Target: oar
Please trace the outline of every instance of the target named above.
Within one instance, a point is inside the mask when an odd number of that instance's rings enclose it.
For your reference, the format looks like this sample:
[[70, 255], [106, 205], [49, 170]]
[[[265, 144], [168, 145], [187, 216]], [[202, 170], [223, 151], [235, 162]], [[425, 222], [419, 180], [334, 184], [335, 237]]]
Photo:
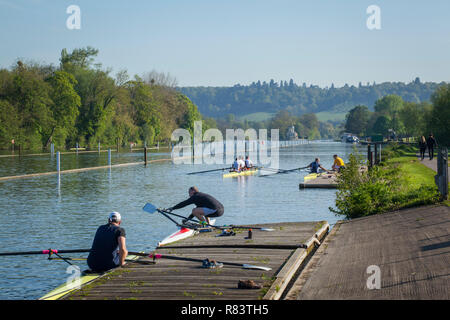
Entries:
[[[199, 262], [203, 262], [203, 260], [201, 259], [190, 258], [186, 257], [182, 257], [166, 255], [159, 254], [147, 253], [130, 252], [130, 254], [145, 256], [154, 259], [167, 259], [184, 261]], [[225, 265], [233, 266], [237, 266], [241, 267], [245, 269], [254, 269], [268, 271], [272, 270], [272, 269], [268, 267], [252, 265], [248, 264], [243, 264], [231, 262], [225, 262], [221, 261], [222, 264]]]
[[[49, 260], [64, 261], [64, 260], [77, 261], [85, 261], [88, 259], [86, 258], [49, 258]], [[143, 264], [154, 264], [154, 262], [148, 261], [135, 260], [129, 259], [125, 259], [125, 262]]]
[[187, 175], [197, 174], [202, 173], [212, 172], [219, 171], [230, 170], [231, 168], [232, 167], [228, 167], [224, 168], [216, 169], [201, 171], [187, 173]]
[[176, 224], [176, 225], [181, 227], [182, 225], [167, 215], [172, 215], [190, 221], [194, 221], [192, 222], [199, 223], [196, 221], [192, 219], [194, 218], [188, 218], [181, 215], [176, 214], [171, 212], [157, 207], [150, 203], [147, 203], [143, 208], [143, 210], [151, 214], [155, 213], [153, 212], [158, 212], [162, 214]]
[[270, 231], [275, 231], [275, 229], [271, 228], [258, 227], [246, 226], [241, 226], [231, 225], [229, 226], [218, 226], [219, 228], [234, 229], [250, 229], [254, 230], [267, 231], [272, 232]]
[[74, 253], [83, 253], [90, 252], [90, 249], [80, 249], [66, 250], [46, 249], [47, 250], [33, 251], [13, 252], [6, 252], [0, 253], [0, 256], [8, 256], [25, 255], [29, 255], [48, 254], [53, 254]]
[[228, 229], [251, 229], [263, 231], [272, 231], [276, 230], [271, 228], [257, 227], [245, 226], [229, 225], [217, 226], [208, 224], [206, 223], [202, 224], [192, 219], [194, 218], [187, 219], [186, 217], [158, 208], [152, 204], [151, 203], [147, 203], [143, 208], [143, 210], [149, 213], [159, 212], [163, 214], [171, 220], [175, 222], [179, 227], [181, 225], [166, 215], [167, 214], [168, 214], [192, 221], [199, 224], [199, 226], [206, 226], [221, 230]]
[[279, 171], [274, 173], [274, 174], [261, 175], [258, 177], [263, 177], [272, 176], [276, 174], [283, 174], [295, 171], [305, 169], [309, 167], [307, 166], [305, 167], [303, 167], [291, 169], [286, 170], [284, 169], [279, 169]]

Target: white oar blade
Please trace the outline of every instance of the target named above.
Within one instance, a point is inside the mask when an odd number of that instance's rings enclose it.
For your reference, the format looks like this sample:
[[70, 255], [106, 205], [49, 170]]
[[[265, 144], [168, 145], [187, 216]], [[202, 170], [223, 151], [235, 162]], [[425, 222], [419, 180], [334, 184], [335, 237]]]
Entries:
[[143, 210], [149, 213], [153, 213], [157, 211], [157, 209], [153, 204], [149, 203], [147, 203], [143, 208]]
[[271, 228], [262, 228], [259, 230], [264, 231], [269, 231], [267, 232], [275, 231], [275, 229]]
[[245, 269], [254, 269], [268, 271], [272, 270], [271, 268], [262, 266], [257, 266], [248, 264], [244, 264], [241, 266]]

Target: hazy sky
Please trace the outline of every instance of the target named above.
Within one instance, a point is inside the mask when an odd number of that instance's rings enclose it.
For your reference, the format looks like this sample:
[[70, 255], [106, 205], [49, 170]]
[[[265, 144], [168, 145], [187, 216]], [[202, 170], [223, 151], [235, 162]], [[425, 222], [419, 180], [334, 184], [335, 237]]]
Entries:
[[[10, 67], [18, 58], [31, 59], [40, 62], [58, 64], [61, 48], [71, 49], [90, 45], [100, 50], [97, 60], [115, 72], [126, 68], [131, 76], [153, 70], [167, 72], [176, 77], [180, 86], [213, 86], [247, 84], [259, 80], [288, 80], [292, 78], [295, 82], [328, 86], [333, 83], [337, 86], [370, 82], [397, 81], [408, 82], [419, 76], [422, 81], [450, 81], [450, 1], [362, 0], [269, 0], [203, 0], [134, 0], [130, 1], [72, 0], [0, 0], [0, 67]], [[65, 12], [70, 5], [78, 5], [81, 11], [81, 29], [68, 30], [66, 22], [70, 15]], [[365, 12], [370, 5], [377, 5], [380, 9], [381, 30], [369, 30], [365, 21], [372, 15]]]

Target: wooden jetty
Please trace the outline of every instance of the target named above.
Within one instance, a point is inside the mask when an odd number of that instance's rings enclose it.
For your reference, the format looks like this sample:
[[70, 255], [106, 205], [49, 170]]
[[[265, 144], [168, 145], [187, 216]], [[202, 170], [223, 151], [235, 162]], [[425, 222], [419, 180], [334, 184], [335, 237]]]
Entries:
[[[236, 234], [232, 236], [219, 236], [220, 230], [201, 233], [195, 236], [164, 247], [157, 248], [156, 253], [187, 258], [203, 259], [207, 258], [222, 262], [230, 262], [270, 267], [270, 271], [247, 269], [237, 266], [225, 265], [221, 268], [205, 269], [200, 262], [157, 259], [155, 264], [129, 263], [125, 267], [117, 269], [75, 292], [63, 297], [63, 299], [96, 299], [100, 300], [111, 299], [148, 300], [152, 299], [165, 300], [216, 300], [220, 299], [235, 300], [255, 300], [262, 299], [273, 300], [282, 299], [293, 282], [296, 275], [304, 266], [328, 233], [330, 227], [326, 221], [314, 222], [280, 223], [255, 225], [251, 227], [269, 227], [276, 230], [270, 232], [252, 229], [252, 239], [248, 239], [248, 230], [234, 229]], [[238, 289], [238, 280], [252, 280], [263, 288], [257, 289]], [[153, 260], [149, 258], [141, 258], [140, 262]]]
[[299, 185], [299, 189], [312, 188], [334, 189], [338, 188], [337, 187], [336, 174], [322, 174], [322, 175], [312, 180], [309, 180], [305, 182], [301, 182]]
[[[286, 295], [286, 299], [300, 300], [333, 299], [372, 299], [395, 300], [401, 299], [450, 300], [450, 207], [440, 205], [413, 208], [346, 221], [338, 222], [314, 255]], [[378, 287], [376, 277], [379, 277]]]

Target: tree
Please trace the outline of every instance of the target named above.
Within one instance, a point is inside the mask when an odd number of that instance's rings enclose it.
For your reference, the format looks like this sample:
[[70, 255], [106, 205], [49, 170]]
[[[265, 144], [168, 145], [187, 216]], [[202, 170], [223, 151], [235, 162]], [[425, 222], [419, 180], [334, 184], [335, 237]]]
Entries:
[[383, 136], [387, 136], [389, 132], [390, 126], [391, 124], [389, 118], [383, 115], [380, 115], [376, 120], [372, 128], [372, 132], [376, 134], [382, 134]]
[[350, 110], [346, 115], [345, 128], [346, 132], [354, 133], [358, 135], [362, 135], [366, 134], [368, 122], [369, 120], [370, 112], [367, 106], [359, 105]]
[[45, 149], [52, 140], [55, 133], [58, 135], [58, 144], [64, 145], [69, 132], [73, 132], [76, 119], [79, 114], [79, 110], [78, 109], [81, 104], [81, 100], [74, 87], [77, 83], [73, 75], [63, 71], [56, 71], [53, 76], [48, 79], [48, 81], [52, 88], [50, 95], [53, 103], [51, 104], [50, 109], [52, 113], [52, 119], [51, 124], [47, 129], [44, 138], [47, 140], [44, 146]]
[[437, 140], [438, 144], [449, 147], [450, 145], [450, 84], [446, 84], [438, 88], [432, 96], [433, 109], [431, 113], [431, 129]]

